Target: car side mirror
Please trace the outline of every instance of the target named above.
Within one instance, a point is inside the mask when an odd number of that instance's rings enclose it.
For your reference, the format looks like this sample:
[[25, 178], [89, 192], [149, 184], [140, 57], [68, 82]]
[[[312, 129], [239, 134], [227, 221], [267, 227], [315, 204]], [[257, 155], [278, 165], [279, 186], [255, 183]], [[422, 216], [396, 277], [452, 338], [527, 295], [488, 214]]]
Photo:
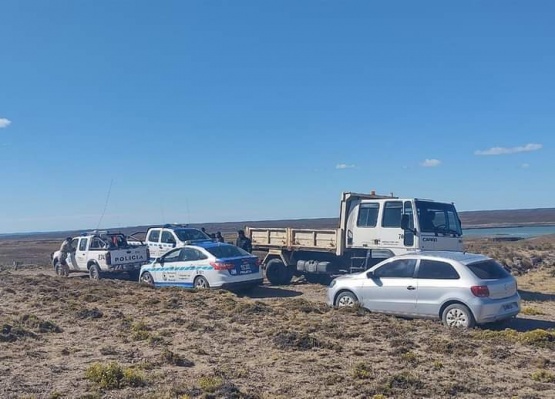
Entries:
[[164, 262], [164, 258], [162, 257], [159, 257], [155, 258], [154, 262], [157, 263], [163, 264]]
[[375, 278], [375, 275], [373, 271], [369, 271], [366, 273], [367, 277], [372, 279]]

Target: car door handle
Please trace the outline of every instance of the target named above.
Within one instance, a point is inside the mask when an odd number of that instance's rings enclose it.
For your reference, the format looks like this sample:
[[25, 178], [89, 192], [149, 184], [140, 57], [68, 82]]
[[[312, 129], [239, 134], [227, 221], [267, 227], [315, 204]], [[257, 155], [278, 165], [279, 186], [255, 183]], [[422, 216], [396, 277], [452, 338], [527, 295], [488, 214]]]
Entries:
[[414, 290], [417, 288], [413, 286], [409, 286], [408, 285], [407, 290]]

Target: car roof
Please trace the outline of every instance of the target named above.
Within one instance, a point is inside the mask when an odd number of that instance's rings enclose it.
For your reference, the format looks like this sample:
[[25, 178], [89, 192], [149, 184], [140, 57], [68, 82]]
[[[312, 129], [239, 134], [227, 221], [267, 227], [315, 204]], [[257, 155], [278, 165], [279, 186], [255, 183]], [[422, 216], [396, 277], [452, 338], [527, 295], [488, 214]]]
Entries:
[[492, 259], [484, 255], [466, 252], [446, 251], [422, 251], [420, 252], [413, 252], [405, 254], [399, 256], [410, 256], [415, 257], [421, 259], [439, 259], [456, 261], [466, 265], [477, 262]]

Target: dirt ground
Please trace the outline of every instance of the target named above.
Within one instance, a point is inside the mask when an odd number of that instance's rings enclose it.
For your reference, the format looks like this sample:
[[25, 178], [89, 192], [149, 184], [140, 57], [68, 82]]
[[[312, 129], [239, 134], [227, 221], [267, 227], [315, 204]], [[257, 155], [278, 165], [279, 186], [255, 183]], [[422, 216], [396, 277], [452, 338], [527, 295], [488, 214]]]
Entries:
[[[470, 331], [448, 330], [437, 321], [404, 319], [356, 310], [332, 310], [324, 304], [326, 287], [298, 281], [283, 287], [261, 286], [247, 296], [224, 291], [200, 291], [176, 289], [152, 289], [121, 278], [93, 282], [83, 275], [72, 275], [69, 279], [55, 276], [48, 265], [48, 256], [60, 243], [0, 241], [0, 286], [0, 398], [162, 398], [376, 398], [555, 398], [555, 261], [555, 237], [511, 243], [496, 243], [480, 240], [468, 243], [469, 250], [510, 254], [523, 302], [523, 312], [504, 326], [484, 326]], [[18, 258], [24, 264], [14, 271], [11, 263]]]

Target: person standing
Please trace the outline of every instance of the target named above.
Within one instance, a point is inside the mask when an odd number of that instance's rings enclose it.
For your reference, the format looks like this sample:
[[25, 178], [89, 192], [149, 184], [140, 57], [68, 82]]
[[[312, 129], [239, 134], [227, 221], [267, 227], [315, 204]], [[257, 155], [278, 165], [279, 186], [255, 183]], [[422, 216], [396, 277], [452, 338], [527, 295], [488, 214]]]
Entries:
[[236, 240], [236, 246], [241, 248], [250, 253], [252, 252], [252, 242], [250, 238], [246, 237], [244, 231], [242, 230], [238, 230], [238, 236]]
[[216, 234], [216, 241], [219, 242], [224, 243], [224, 238], [221, 233], [221, 232], [218, 231]]
[[71, 245], [72, 239], [72, 237], [67, 237], [63, 242], [61, 245], [60, 249], [60, 253], [59, 260], [61, 266], [60, 275], [65, 276], [69, 276], [69, 266], [67, 262], [67, 259], [69, 255], [73, 252], [73, 249]]

